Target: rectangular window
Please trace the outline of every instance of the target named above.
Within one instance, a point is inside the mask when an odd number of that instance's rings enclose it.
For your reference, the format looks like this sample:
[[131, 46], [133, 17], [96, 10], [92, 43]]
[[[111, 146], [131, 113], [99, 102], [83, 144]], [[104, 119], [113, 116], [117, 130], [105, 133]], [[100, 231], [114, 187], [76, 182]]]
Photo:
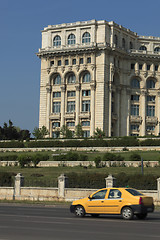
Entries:
[[133, 63], [131, 63], [131, 70], [134, 70], [135, 66], [135, 64]]
[[148, 63], [147, 68], [148, 72], [150, 69], [150, 65]]
[[131, 95], [131, 100], [134, 101], [139, 101], [139, 95]]
[[50, 64], [51, 68], [54, 64], [54, 61], [51, 61]]
[[76, 63], [76, 59], [72, 59], [72, 65], [75, 65]]
[[75, 101], [68, 101], [67, 104], [67, 112], [75, 112]]
[[91, 57], [88, 57], [87, 59], [87, 63], [91, 63]]
[[82, 126], [90, 126], [90, 121], [82, 121]]
[[147, 101], [150, 102], [155, 102], [155, 96], [147, 96]]
[[60, 122], [53, 122], [52, 124], [52, 128], [60, 127]]
[[61, 111], [61, 102], [53, 102], [53, 113], [60, 113]]
[[155, 130], [155, 126], [150, 125], [146, 127], [146, 130], [149, 131], [154, 131]]
[[131, 108], [131, 115], [134, 116], [139, 116], [139, 105], [133, 105], [132, 103]]
[[67, 126], [70, 127], [75, 126], [75, 122], [67, 122]]
[[91, 91], [89, 90], [82, 90], [82, 96], [90, 96], [91, 95]]
[[67, 94], [68, 97], [72, 97], [76, 96], [76, 92], [74, 91], [68, 91]]
[[141, 64], [139, 64], [139, 70], [142, 70], [143, 65]]
[[61, 97], [61, 92], [53, 92], [53, 98], [57, 98]]
[[82, 112], [90, 112], [90, 100], [85, 100], [87, 101], [82, 101]]
[[139, 131], [139, 125], [131, 125], [131, 130]]
[[60, 132], [59, 131], [55, 131], [53, 132], [52, 133], [52, 138], [59, 138], [60, 136]]
[[158, 71], [158, 65], [155, 65], [155, 71]]
[[154, 117], [155, 115], [155, 106], [151, 105], [148, 105], [147, 108], [147, 116]]
[[61, 66], [61, 60], [58, 60], [58, 66]]
[[83, 58], [80, 58], [80, 62], [78, 63], [83, 64]]
[[65, 65], [68, 65], [69, 63], [68, 59], [65, 60]]
[[83, 137], [86, 138], [90, 137], [90, 131], [83, 131]]

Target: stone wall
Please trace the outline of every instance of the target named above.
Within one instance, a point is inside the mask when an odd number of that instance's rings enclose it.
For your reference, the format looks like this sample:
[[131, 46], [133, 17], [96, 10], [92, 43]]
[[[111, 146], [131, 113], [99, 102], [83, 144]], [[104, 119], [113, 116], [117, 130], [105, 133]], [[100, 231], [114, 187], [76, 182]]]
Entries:
[[[54, 188], [34, 187], [24, 187], [23, 184], [23, 178], [22, 174], [19, 173], [15, 178], [15, 186], [13, 187], [0, 187], [0, 200], [19, 200], [40, 201], [71, 201], [82, 198], [87, 197], [92, 193], [96, 191], [98, 189], [87, 189], [71, 188], [67, 188], [67, 182], [68, 178], [63, 174], [62, 175], [58, 177], [58, 188]], [[154, 201], [156, 205], [160, 205], [160, 178], [158, 179], [157, 180], [157, 190], [142, 190], [142, 192], [146, 195], [153, 197]], [[113, 187], [115, 182], [115, 178], [110, 175], [105, 179], [106, 183], [106, 187]]]

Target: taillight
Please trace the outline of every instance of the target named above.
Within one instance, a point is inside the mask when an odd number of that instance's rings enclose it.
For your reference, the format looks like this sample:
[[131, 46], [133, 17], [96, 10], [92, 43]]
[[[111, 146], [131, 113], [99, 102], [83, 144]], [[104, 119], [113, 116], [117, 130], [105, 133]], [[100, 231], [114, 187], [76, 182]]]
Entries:
[[142, 197], [140, 197], [139, 200], [139, 205], [142, 205], [143, 204]]

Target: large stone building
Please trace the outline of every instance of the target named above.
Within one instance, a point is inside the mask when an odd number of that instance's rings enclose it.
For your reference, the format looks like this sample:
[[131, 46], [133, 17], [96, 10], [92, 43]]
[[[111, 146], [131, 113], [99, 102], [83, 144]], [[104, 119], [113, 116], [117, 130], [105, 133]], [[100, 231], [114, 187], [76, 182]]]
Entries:
[[41, 61], [40, 105], [39, 127], [46, 126], [50, 133], [50, 137], [57, 137], [60, 126], [67, 125], [71, 131], [75, 132], [75, 126], [80, 123], [84, 131], [84, 137], [92, 136], [97, 127], [103, 130], [107, 136], [142, 136], [151, 134], [159, 136], [160, 128], [160, 38], [156, 37], [152, 37], [140, 36], [133, 32], [113, 22], [90, 20], [92, 21], [88, 21], [62, 24], [58, 25], [50, 25], [42, 30], [42, 47], [37, 54]]

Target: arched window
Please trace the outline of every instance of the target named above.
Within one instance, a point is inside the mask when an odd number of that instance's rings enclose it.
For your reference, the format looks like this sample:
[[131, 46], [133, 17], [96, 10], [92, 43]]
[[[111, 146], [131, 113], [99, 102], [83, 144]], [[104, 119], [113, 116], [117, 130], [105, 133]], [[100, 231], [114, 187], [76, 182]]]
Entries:
[[140, 50], [146, 51], [147, 50], [146, 46], [142, 45], [139, 49]]
[[86, 32], [85, 32], [82, 37], [82, 43], [86, 44], [89, 43], [90, 43], [90, 33]]
[[74, 74], [70, 74], [68, 77], [68, 81], [66, 81], [70, 84], [75, 83], [76, 82], [76, 78]]
[[160, 52], [160, 47], [156, 47], [154, 50], [154, 52]]
[[138, 79], [132, 79], [131, 83], [131, 87], [134, 88], [140, 88], [140, 83]]
[[151, 89], [155, 88], [155, 81], [153, 79], [149, 79], [148, 81], [147, 79], [147, 89]]
[[125, 39], [123, 37], [122, 42], [122, 48], [125, 49]]
[[60, 46], [61, 46], [61, 37], [58, 35], [54, 37], [53, 42], [53, 46], [57, 46], [55, 47]]
[[60, 75], [58, 75], [54, 78], [53, 83], [55, 85], [60, 85], [61, 83], [61, 79]]
[[117, 47], [118, 45], [118, 38], [116, 34], [114, 36], [114, 43]]
[[74, 34], [70, 34], [68, 37], [68, 45], [75, 45], [76, 41], [76, 38]]
[[133, 44], [134, 43], [130, 42], [130, 49], [133, 49]]
[[83, 76], [82, 82], [85, 83], [87, 83], [91, 81], [91, 78], [90, 73], [85, 73]]

